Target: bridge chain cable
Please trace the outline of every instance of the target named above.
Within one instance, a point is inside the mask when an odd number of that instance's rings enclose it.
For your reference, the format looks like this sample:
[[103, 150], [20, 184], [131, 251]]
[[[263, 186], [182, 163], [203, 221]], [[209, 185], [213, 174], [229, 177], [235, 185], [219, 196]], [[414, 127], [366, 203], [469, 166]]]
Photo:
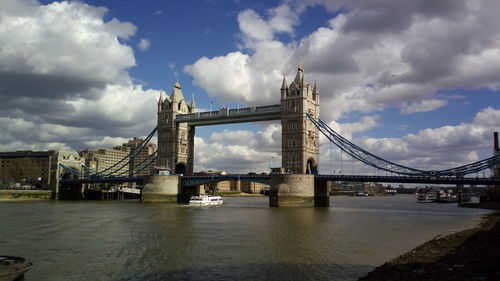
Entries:
[[425, 171], [415, 169], [394, 163], [386, 160], [373, 154], [350, 142], [332, 129], [325, 123], [319, 119], [317, 120], [308, 113], [306, 113], [307, 116], [311, 121], [331, 142], [337, 146], [343, 151], [352, 157], [370, 166], [383, 170], [400, 174], [409, 175], [421, 175], [425, 173]]
[[128, 174], [129, 177], [133, 177], [138, 173], [142, 171], [148, 167], [157, 157], [157, 151], [154, 152], [154, 153], [150, 155], [139, 163], [135, 165], [134, 166], [131, 170], [133, 171], [130, 174], [130, 170], [126, 171], [123, 171], [117, 174], [112, 174], [108, 176], [114, 177], [117, 177], [122, 176]]
[[[113, 165], [95, 174], [97, 176], [106, 172], [108, 174], [112, 174], [115, 172], [120, 170], [131, 162], [142, 149], [144, 149], [151, 139], [155, 134], [158, 128], [156, 127], [155, 127], [152, 132], [148, 135], [146, 139], [144, 139], [138, 147], [132, 151], [125, 157]], [[121, 163], [126, 160], [127, 158], [128, 160], [119, 167], [115, 168], [117, 166]], [[115, 169], [110, 172], [107, 172], [108, 171], [112, 169]]]
[[308, 113], [306, 113], [307, 116], [323, 135], [342, 150], [354, 158], [368, 165], [380, 170], [384, 170], [388, 172], [409, 176], [425, 176], [430, 177], [441, 176], [462, 177], [468, 174], [476, 173], [482, 170], [490, 168], [499, 163], [500, 163], [500, 154], [469, 164], [449, 169], [437, 171], [428, 171], [416, 169], [395, 163], [384, 159], [369, 152], [349, 141], [336, 132], [320, 119], [316, 119]]
[[[155, 152], [142, 161], [133, 168], [134, 173], [133, 174], [129, 174], [129, 177], [133, 177], [138, 173], [145, 169], [157, 158], [157, 155], [156, 150]], [[88, 173], [84, 172], [83, 173], [77, 170], [62, 163], [58, 163], [64, 170], [77, 177], [83, 179], [88, 178]], [[108, 178], [116, 178], [124, 175], [130, 172], [128, 171], [117, 174], [101, 174], [101, 179]], [[92, 170], [91, 168], [85, 165], [81, 166], [86, 170]], [[95, 179], [97, 177], [91, 177]]]

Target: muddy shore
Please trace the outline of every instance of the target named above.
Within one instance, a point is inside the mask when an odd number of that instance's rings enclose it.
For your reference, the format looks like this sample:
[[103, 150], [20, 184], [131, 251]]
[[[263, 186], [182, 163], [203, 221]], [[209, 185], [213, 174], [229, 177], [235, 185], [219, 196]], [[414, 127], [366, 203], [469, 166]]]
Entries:
[[[449, 280], [500, 280], [500, 213], [496, 212], [485, 216], [478, 227], [457, 232], [443, 237], [439, 236], [380, 266], [366, 276], [358, 281], [382, 281], [403, 280], [407, 281], [434, 280], [444, 281]], [[480, 207], [499, 210], [500, 204], [492, 203], [487, 206], [466, 206], [470, 207]]]

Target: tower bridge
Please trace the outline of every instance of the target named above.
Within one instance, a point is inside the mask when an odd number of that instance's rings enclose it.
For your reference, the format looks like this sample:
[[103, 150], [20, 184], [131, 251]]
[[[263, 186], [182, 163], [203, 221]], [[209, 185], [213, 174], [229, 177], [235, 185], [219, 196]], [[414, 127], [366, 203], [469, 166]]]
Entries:
[[188, 105], [181, 90], [181, 86], [177, 81], [169, 98], [160, 96], [158, 103], [158, 165], [172, 170], [174, 174], [192, 175], [194, 164], [194, 145], [195, 127], [213, 125], [260, 121], [281, 120], [282, 130], [282, 167], [291, 173], [302, 174], [316, 174], [319, 160], [319, 130], [309, 119], [308, 114], [314, 118], [319, 118], [320, 94], [316, 84], [312, 85], [305, 83], [303, 67], [299, 65], [294, 81], [289, 86], [284, 76], [280, 91], [281, 95], [279, 104], [233, 109], [222, 107], [217, 111], [203, 112], [195, 112], [196, 108], [194, 96]]
[[[338, 181], [455, 184], [483, 184], [500, 186], [500, 151], [498, 143], [498, 134], [495, 134], [494, 156], [486, 159], [458, 167], [439, 171], [427, 171], [404, 166], [381, 158], [357, 146], [344, 138], [319, 119], [320, 109], [320, 93], [316, 84], [312, 85], [305, 82], [303, 69], [300, 64], [294, 80], [289, 85], [284, 76], [280, 90], [280, 104], [232, 109], [221, 107], [218, 111], [196, 112], [194, 96], [189, 104], [185, 99], [180, 84], [176, 83], [169, 98], [160, 94], [157, 111], [157, 126], [137, 149], [142, 149], [157, 131], [159, 150], [146, 161], [155, 161], [160, 169], [169, 169], [174, 176], [162, 176], [140, 177], [133, 173], [126, 175], [115, 171], [131, 162], [138, 151], [132, 151], [128, 157], [117, 163], [117, 168], [111, 168], [107, 171], [96, 172], [86, 167], [83, 172], [79, 172], [77, 167], [60, 166], [75, 177], [59, 180], [64, 184], [71, 184], [103, 182], [141, 182], [144, 186], [142, 193], [143, 201], [168, 201], [177, 202], [199, 192], [199, 186], [206, 183], [227, 180], [243, 180], [270, 184], [270, 206], [329, 206], [329, 199], [326, 181]], [[279, 120], [282, 126], [282, 155], [281, 172], [264, 175], [193, 176], [194, 160], [194, 145], [195, 127], [203, 126], [262, 121]], [[332, 175], [318, 175], [319, 153], [319, 135], [320, 131], [331, 142], [355, 159], [375, 168], [398, 176]], [[494, 178], [473, 178], [465, 176], [485, 169], [493, 169]]]

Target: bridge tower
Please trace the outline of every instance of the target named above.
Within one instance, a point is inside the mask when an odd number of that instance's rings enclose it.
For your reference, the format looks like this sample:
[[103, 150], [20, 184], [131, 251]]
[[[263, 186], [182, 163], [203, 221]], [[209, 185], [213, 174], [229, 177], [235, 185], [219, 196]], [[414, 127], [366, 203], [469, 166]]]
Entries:
[[306, 113], [311, 114], [315, 119], [319, 118], [319, 109], [320, 111], [319, 98], [320, 95], [315, 82], [314, 86], [306, 83], [304, 77], [303, 65], [299, 65], [297, 73], [293, 82], [288, 86], [284, 76], [281, 88], [281, 99], [282, 147], [282, 166], [287, 172], [297, 174], [317, 174], [319, 161], [319, 134], [318, 130], [311, 121], [307, 118]]
[[314, 175], [318, 173], [319, 155], [319, 131], [305, 114], [310, 113], [315, 119], [319, 118], [320, 109], [319, 102], [320, 94], [316, 84], [310, 85], [305, 82], [303, 67], [299, 65], [294, 81], [288, 86], [284, 76], [281, 88], [281, 112], [282, 134], [282, 167], [285, 172], [284, 174], [272, 174], [270, 178], [271, 182], [269, 204], [276, 207], [283, 206], [329, 206], [329, 197], [326, 182], [316, 182]]
[[183, 114], [194, 113], [196, 108], [194, 100], [194, 95], [190, 105], [187, 103], [182, 93], [180, 83], [176, 81], [170, 97], [164, 97], [161, 93], [158, 103], [158, 115], [157, 119], [158, 125], [158, 140], [157, 165], [160, 167], [169, 168], [172, 174], [179, 174], [192, 175], [193, 171], [194, 157], [194, 145], [195, 127], [187, 125], [189, 123], [175, 123], [175, 118], [177, 114]]

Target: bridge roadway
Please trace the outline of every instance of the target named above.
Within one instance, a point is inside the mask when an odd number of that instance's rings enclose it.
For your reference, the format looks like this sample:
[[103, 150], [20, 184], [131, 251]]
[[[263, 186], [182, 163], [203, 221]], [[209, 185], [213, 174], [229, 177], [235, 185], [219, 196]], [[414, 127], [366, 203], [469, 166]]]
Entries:
[[249, 122], [262, 121], [277, 120], [281, 119], [281, 104], [274, 104], [276, 105], [271, 105], [252, 107], [234, 109], [222, 108], [218, 111], [200, 112], [185, 114], [177, 114], [174, 121], [177, 123], [188, 123], [192, 126], [199, 126], [214, 125], [236, 123]]
[[[396, 183], [446, 184], [464, 184], [487, 185], [500, 185], [500, 178], [477, 178], [467, 177], [463, 178], [449, 177], [436, 177], [382, 176], [348, 175], [316, 175], [315, 181], [335, 181], [358, 182]], [[184, 176], [181, 177], [182, 187], [194, 186], [214, 182], [230, 180], [238, 180], [262, 183], [265, 184], [270, 184], [270, 175], [227, 174], [229, 175]], [[114, 177], [112, 178], [101, 178], [79, 179], [64, 179], [60, 180], [60, 184], [104, 183], [133, 182], [142, 183], [143, 177], [132, 177], [124, 178]]]

